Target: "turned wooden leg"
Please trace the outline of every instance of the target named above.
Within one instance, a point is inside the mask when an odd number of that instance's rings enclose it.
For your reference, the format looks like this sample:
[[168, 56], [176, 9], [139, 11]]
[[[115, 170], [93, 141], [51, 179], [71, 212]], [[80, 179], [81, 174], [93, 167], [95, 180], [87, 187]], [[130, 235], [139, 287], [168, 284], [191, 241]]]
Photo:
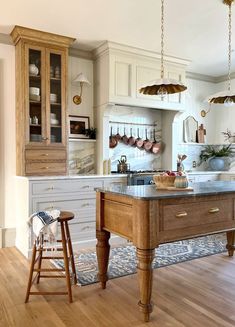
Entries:
[[69, 256], [72, 270], [73, 276], [73, 280], [75, 286], [77, 283], [77, 278], [75, 265], [73, 251], [71, 239], [68, 223], [69, 222], [65, 221], [66, 235], [66, 237], [68, 242]]
[[38, 271], [37, 280], [37, 285], [40, 281], [40, 277], [41, 273], [40, 271], [42, 263], [43, 249], [43, 245], [44, 239], [43, 235], [38, 236], [40, 237], [39, 246], [39, 252], [38, 267], [37, 266]]
[[28, 282], [26, 294], [25, 301], [25, 303], [27, 303], [29, 298], [31, 286], [32, 286], [32, 280], [34, 267], [36, 255], [36, 240], [33, 247], [33, 248], [31, 261], [29, 277]]
[[110, 247], [109, 243], [110, 233], [106, 231], [96, 231], [97, 242], [96, 249], [98, 265], [98, 279], [101, 283], [102, 288], [105, 289], [106, 287], [106, 281], [108, 280], [108, 276], [107, 273], [109, 257]]
[[152, 263], [155, 253], [155, 249], [144, 250], [140, 249], [137, 248], [137, 261], [138, 259], [137, 268], [138, 277], [140, 292], [140, 300], [138, 304], [140, 308], [140, 311], [143, 313], [145, 322], [149, 322], [150, 314], [152, 311], [151, 295], [152, 291]]
[[227, 234], [227, 243], [226, 247], [228, 251], [229, 256], [233, 256], [235, 248], [235, 231], [229, 231], [225, 234]]

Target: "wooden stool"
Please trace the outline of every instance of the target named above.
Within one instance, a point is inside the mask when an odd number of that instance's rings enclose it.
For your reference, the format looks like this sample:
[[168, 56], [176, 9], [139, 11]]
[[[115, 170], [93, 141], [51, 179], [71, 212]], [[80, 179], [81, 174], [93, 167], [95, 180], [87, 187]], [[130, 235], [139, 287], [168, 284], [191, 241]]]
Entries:
[[[58, 219], [61, 229], [61, 240], [56, 241], [62, 243], [62, 247], [57, 248], [57, 251], [63, 251], [63, 256], [44, 256], [42, 252], [49, 251], [53, 251], [53, 248], [44, 248], [43, 246], [46, 241], [44, 239], [42, 234], [34, 243], [32, 254], [31, 264], [29, 277], [26, 295], [25, 303], [27, 303], [30, 295], [63, 295], [68, 294], [70, 304], [72, 301], [72, 294], [70, 277], [69, 264], [71, 265], [71, 269], [72, 271], [74, 284], [78, 283], [77, 282], [74, 259], [71, 241], [68, 223], [68, 221], [73, 219], [74, 217], [73, 213], [64, 211], [60, 213], [60, 217]], [[38, 285], [40, 278], [66, 278], [67, 288], [67, 292], [34, 292], [30, 291], [32, 285], [36, 280]], [[41, 268], [43, 259], [64, 259], [64, 268]], [[56, 275], [50, 274], [46, 275], [40, 274], [43, 272], [59, 272], [64, 271], [66, 275]], [[33, 273], [36, 272], [36, 274], [33, 279]], [[35, 267], [36, 263], [38, 263], [36, 269]], [[36, 257], [37, 252], [40, 254]]]

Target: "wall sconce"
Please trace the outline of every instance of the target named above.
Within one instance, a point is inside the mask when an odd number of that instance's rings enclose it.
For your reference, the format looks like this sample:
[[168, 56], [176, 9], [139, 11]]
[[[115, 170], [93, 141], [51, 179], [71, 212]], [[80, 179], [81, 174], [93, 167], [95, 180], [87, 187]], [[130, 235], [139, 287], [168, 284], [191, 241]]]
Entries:
[[80, 84], [80, 93], [79, 95], [75, 95], [73, 98], [73, 102], [77, 105], [81, 104], [82, 100], [82, 98], [83, 84], [85, 83], [89, 85], [91, 85], [91, 84], [87, 78], [83, 73], [79, 73], [81, 74], [78, 74], [76, 78], [72, 81], [76, 83], [79, 82]]
[[206, 117], [206, 115], [210, 112], [211, 108], [211, 103], [208, 110], [201, 110], [200, 115], [201, 113], [201, 117], [204, 117], [202, 118]]

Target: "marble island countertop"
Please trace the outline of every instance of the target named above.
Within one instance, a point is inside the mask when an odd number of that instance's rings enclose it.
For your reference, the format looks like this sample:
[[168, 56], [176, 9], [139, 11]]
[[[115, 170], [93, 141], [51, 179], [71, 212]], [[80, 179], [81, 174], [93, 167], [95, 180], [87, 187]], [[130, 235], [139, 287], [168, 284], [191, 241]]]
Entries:
[[138, 199], [144, 199], [149, 200], [169, 198], [186, 197], [198, 196], [209, 195], [214, 195], [226, 193], [235, 193], [235, 182], [213, 181], [212, 182], [202, 183], [204, 182], [192, 184], [193, 190], [186, 190], [182, 189], [182, 191], [174, 190], [159, 190], [153, 185], [124, 186], [115, 186], [104, 188], [99, 188], [95, 190], [105, 193], [109, 193], [116, 194]]

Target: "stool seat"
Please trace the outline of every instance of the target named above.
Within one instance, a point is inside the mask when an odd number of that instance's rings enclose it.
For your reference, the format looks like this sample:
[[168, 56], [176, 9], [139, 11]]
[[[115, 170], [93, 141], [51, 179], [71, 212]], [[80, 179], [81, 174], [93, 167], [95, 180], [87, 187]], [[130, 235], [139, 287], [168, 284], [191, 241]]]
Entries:
[[58, 222], [64, 221], [68, 221], [73, 219], [74, 218], [74, 214], [72, 212], [66, 211], [62, 211], [60, 214], [60, 215], [57, 220], [58, 220]]
[[[72, 301], [72, 294], [70, 277], [70, 272], [69, 265], [71, 266], [72, 276], [75, 285], [77, 281], [75, 266], [73, 252], [68, 222], [74, 218], [74, 213], [66, 211], [61, 211], [58, 218], [58, 222], [60, 226], [61, 232], [61, 239], [56, 241], [61, 244], [60, 248], [57, 248], [57, 251], [63, 251], [63, 256], [45, 256], [43, 253], [45, 252], [54, 251], [54, 247], [48, 248], [44, 248], [44, 244], [45, 242], [43, 233], [35, 240], [33, 248], [32, 255], [29, 277], [27, 290], [26, 293], [25, 303], [27, 303], [30, 295], [60, 295], [67, 294], [69, 299], [70, 304]], [[48, 292], [44, 291], [32, 292], [31, 290], [32, 284], [36, 281], [38, 285], [40, 278], [66, 278], [67, 292]], [[45, 259], [64, 259], [64, 268], [42, 268], [42, 261]], [[40, 274], [47, 272], [64, 272], [64, 275]], [[36, 272], [34, 279], [33, 277], [33, 273]], [[34, 267], [37, 263], [37, 268]], [[37, 253], [39, 253], [37, 257], [36, 256]]]

